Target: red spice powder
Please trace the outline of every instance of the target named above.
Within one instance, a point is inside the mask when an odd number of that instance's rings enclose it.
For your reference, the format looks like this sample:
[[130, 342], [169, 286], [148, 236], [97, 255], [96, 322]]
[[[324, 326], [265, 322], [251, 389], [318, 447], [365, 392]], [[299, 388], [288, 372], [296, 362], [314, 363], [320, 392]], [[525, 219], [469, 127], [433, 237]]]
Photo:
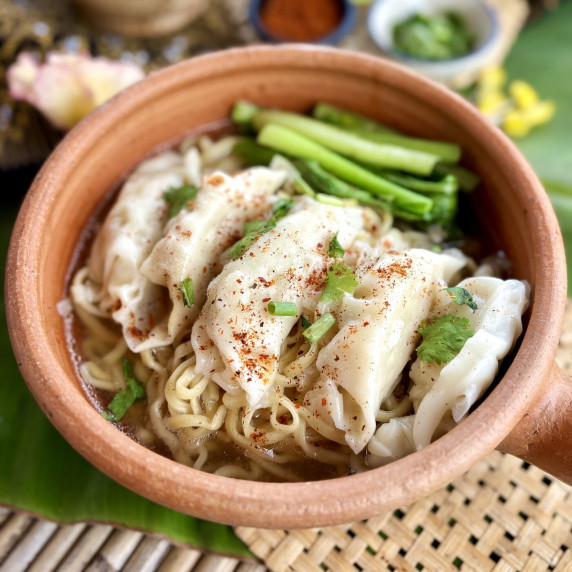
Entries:
[[326, 35], [338, 26], [343, 16], [344, 8], [341, 0], [267, 0], [261, 4], [260, 17], [262, 22], [270, 32], [282, 38], [300, 42], [311, 41]]

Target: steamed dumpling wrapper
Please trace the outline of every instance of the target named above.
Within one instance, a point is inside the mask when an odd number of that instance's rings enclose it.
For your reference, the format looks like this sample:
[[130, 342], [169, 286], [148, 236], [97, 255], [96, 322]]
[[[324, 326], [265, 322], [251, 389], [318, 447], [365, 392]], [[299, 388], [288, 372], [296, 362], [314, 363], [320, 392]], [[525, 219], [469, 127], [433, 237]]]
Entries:
[[[339, 331], [329, 343], [319, 351], [316, 364], [320, 372], [320, 378], [305, 397], [304, 404], [322, 420], [342, 431], [346, 442], [356, 454], [365, 447], [375, 431], [376, 423], [375, 416], [383, 400], [393, 391], [415, 347], [418, 325], [428, 314], [436, 292], [446, 286], [446, 282], [466, 263], [462, 257], [436, 253], [419, 249], [409, 249], [402, 253], [372, 251], [369, 259], [362, 259], [356, 271], [358, 286], [352, 295], [344, 295], [337, 317]], [[310, 418], [309, 423], [319, 430]]]
[[[332, 207], [312, 201], [302, 201], [302, 207], [281, 220], [274, 229], [260, 236], [241, 257], [226, 264], [221, 274], [212, 281], [204, 307], [192, 330], [191, 340], [197, 357], [196, 371], [210, 377], [228, 392], [234, 393], [242, 387], [251, 407], [262, 406], [276, 376], [282, 345], [304, 309], [313, 314], [323, 287], [327, 269], [332, 260], [328, 253], [328, 244], [337, 232], [340, 244], [346, 249], [364, 229], [364, 223], [369, 217], [363, 209]], [[297, 316], [271, 316], [266, 309], [270, 300], [295, 302], [297, 306]]]
[[[205, 300], [208, 285], [221, 269], [221, 257], [224, 251], [239, 238], [246, 222], [259, 217], [268, 211], [274, 199], [273, 195], [284, 183], [287, 174], [261, 167], [250, 169], [233, 176], [217, 172], [204, 178], [191, 209], [184, 209], [167, 223], [162, 240], [158, 242], [142, 265], [141, 272], [153, 284], [167, 287], [172, 308], [161, 321], [157, 321], [152, 329], [141, 338], [136, 346], [137, 351], [150, 347], [170, 344], [179, 336], [189, 331]], [[181, 281], [191, 277], [194, 287], [195, 303], [189, 308], [184, 305], [179, 285]]]
[[[413, 433], [415, 418], [415, 414], [392, 418], [389, 422], [382, 423], [369, 442], [367, 449], [368, 453], [367, 460], [368, 467], [376, 467], [381, 466], [406, 456], [416, 451]], [[456, 424], [449, 412], [443, 418], [439, 423], [434, 436], [436, 438], [441, 436], [453, 429]]]
[[149, 321], [160, 317], [164, 312], [161, 289], [149, 281], [140, 271], [140, 266], [162, 234], [168, 211], [163, 195], [168, 188], [181, 186], [186, 181], [186, 172], [182, 157], [171, 151], [145, 162], [134, 171], [124, 185], [114, 205], [110, 211], [94, 243], [88, 263], [87, 280], [72, 287], [72, 296], [77, 304], [88, 303], [101, 317], [110, 317], [121, 326], [128, 345], [133, 349], [138, 343], [135, 333], [148, 327]]
[[469, 319], [475, 334], [469, 338], [457, 356], [447, 364], [425, 363], [418, 358], [412, 365], [410, 374], [413, 384], [410, 394], [416, 411], [413, 433], [414, 442], [417, 450], [429, 444], [438, 425], [447, 411], [451, 411], [454, 421], [458, 424], [491, 384], [498, 370], [500, 362], [508, 353], [522, 331], [522, 316], [528, 305], [527, 284], [516, 280], [503, 280], [490, 277], [474, 277], [462, 281], [459, 286], [469, 291], [479, 308], [473, 313], [466, 304], [462, 306], [452, 303], [446, 291], [440, 293], [431, 311], [431, 317], [449, 314]]

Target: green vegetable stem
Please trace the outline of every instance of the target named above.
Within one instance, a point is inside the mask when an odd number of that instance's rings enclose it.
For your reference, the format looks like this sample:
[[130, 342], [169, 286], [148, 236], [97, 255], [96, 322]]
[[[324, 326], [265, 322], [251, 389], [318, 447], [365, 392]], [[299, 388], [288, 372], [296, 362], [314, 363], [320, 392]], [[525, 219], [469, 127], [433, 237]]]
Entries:
[[438, 156], [440, 160], [449, 163], [457, 163], [461, 155], [461, 147], [454, 143], [444, 142], [406, 136], [361, 115], [347, 111], [326, 103], [319, 103], [314, 107], [313, 114], [314, 118], [354, 133], [364, 138], [378, 143], [394, 145], [413, 150], [425, 152]]
[[253, 119], [253, 125], [258, 132], [267, 125], [278, 125], [289, 129], [331, 150], [355, 161], [365, 163], [373, 166], [400, 170], [423, 175], [431, 174], [440, 157], [423, 151], [410, 149], [400, 146], [368, 140], [353, 133], [322, 122], [312, 118], [289, 112], [269, 110], [264, 110], [256, 113]]
[[317, 161], [322, 167], [335, 175], [386, 200], [393, 200], [396, 206], [413, 214], [422, 215], [430, 212], [432, 205], [432, 200], [390, 182], [315, 142], [285, 127], [278, 125], [266, 125], [260, 132], [257, 139], [259, 143], [294, 156]]
[[327, 313], [322, 315], [318, 320], [308, 327], [303, 331], [303, 335], [311, 344], [315, 343], [321, 339], [327, 332], [337, 321], [331, 313]]

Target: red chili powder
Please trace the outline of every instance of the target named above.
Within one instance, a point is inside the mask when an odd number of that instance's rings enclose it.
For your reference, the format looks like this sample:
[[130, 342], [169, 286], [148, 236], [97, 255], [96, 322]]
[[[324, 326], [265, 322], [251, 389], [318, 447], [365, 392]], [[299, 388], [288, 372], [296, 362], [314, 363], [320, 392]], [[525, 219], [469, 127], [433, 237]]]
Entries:
[[261, 4], [260, 17], [265, 27], [275, 35], [285, 39], [301, 42], [314, 40], [326, 35], [338, 26], [343, 17], [344, 9], [341, 0], [266, 0]]

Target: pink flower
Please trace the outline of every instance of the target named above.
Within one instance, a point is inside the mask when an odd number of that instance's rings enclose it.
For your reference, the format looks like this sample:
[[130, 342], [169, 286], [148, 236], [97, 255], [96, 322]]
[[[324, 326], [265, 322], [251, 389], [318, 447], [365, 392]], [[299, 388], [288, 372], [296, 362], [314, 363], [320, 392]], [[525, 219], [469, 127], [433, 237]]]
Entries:
[[13, 99], [27, 101], [41, 111], [53, 125], [63, 130], [69, 129], [87, 114], [120, 91], [144, 77], [144, 72], [140, 67], [132, 63], [112, 61], [105, 58], [95, 58], [85, 55], [49, 52], [44, 64], [40, 63], [33, 54], [22, 52], [16, 61], [8, 70], [7, 75], [10, 92]]

